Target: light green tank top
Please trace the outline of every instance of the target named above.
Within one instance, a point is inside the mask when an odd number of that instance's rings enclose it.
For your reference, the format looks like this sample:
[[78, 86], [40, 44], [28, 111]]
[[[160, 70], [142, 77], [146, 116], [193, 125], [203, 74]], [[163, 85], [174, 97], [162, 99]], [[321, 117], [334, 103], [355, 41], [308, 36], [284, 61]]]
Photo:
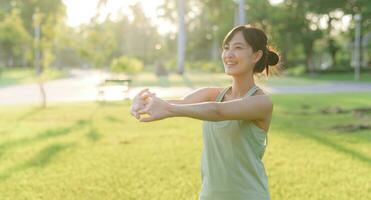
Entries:
[[[202, 181], [201, 192], [199, 198], [201, 200], [269, 200], [270, 198], [268, 187], [268, 180], [262, 160], [267, 144], [267, 133], [262, 129], [258, 127], [253, 123], [242, 120], [226, 120], [217, 122], [207, 121], [203, 121], [203, 145], [201, 165], [201, 171]], [[232, 86], [228, 86], [217, 97], [216, 101], [220, 103], [225, 94]], [[250, 96], [258, 90], [258, 87], [254, 85], [243, 97]]]

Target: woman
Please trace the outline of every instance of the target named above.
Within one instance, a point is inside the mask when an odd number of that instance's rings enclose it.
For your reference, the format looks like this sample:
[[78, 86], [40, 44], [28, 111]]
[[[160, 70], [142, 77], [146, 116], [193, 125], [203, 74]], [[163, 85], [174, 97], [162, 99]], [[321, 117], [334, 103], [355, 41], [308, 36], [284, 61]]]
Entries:
[[[259, 29], [247, 25], [235, 27], [227, 34], [223, 42], [222, 58], [226, 74], [234, 78], [231, 86], [224, 88], [213, 87], [201, 88], [187, 95], [182, 100], [164, 100], [157, 97], [147, 89], [143, 90], [134, 98], [130, 113], [141, 122], [148, 122], [171, 117], [188, 117], [203, 120], [203, 147], [201, 167], [202, 186], [199, 198], [203, 200], [265, 200], [270, 199], [267, 177], [262, 159], [267, 143], [267, 136], [273, 109], [272, 101], [260, 88], [255, 85], [254, 78], [255, 73], [268, 72], [268, 67], [276, 65], [280, 59], [276, 53], [268, 49], [266, 33]], [[149, 117], [141, 117], [142, 113]]]

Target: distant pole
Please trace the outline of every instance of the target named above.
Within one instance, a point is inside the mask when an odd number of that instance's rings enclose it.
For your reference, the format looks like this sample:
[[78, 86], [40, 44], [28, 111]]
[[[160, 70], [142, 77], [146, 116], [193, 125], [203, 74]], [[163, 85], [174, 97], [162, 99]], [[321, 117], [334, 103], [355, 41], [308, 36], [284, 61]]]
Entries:
[[46, 107], [46, 93], [44, 88], [43, 81], [41, 75], [43, 71], [40, 61], [41, 60], [40, 45], [40, 38], [41, 32], [40, 28], [41, 24], [41, 18], [42, 16], [37, 7], [33, 15], [34, 35], [34, 50], [35, 52], [34, 65], [37, 76], [39, 80], [38, 79], [38, 84], [41, 95], [42, 101], [41, 107], [44, 108]]
[[360, 58], [361, 38], [361, 18], [362, 20], [361, 14], [356, 14], [354, 18], [355, 18], [356, 25], [355, 32], [355, 37], [354, 48], [355, 46], [354, 53], [354, 64], [355, 72], [354, 77], [355, 81], [359, 81], [360, 79]]
[[41, 59], [40, 48], [40, 34], [41, 36], [40, 29], [40, 16], [39, 11], [37, 8], [35, 12], [33, 15], [34, 34], [34, 65], [37, 76], [41, 74], [40, 57]]
[[177, 44], [178, 46], [178, 52], [177, 69], [177, 73], [179, 74], [183, 74], [184, 72], [185, 55], [186, 45], [186, 40], [185, 21], [185, 0], [178, 0], [178, 15], [179, 19], [178, 36]]
[[40, 39], [40, 25], [38, 24], [37, 23], [34, 29], [35, 49], [35, 56], [34, 61], [37, 75], [39, 75], [41, 73], [40, 60], [40, 56], [41, 58], [40, 53], [39, 47]]
[[243, 0], [239, 0], [238, 5], [239, 21], [239, 25], [244, 25], [246, 23], [245, 20], [245, 1]]
[[241, 25], [245, 25], [247, 23], [246, 19], [245, 6], [245, 1], [243, 0], [234, 0], [234, 1], [236, 4], [235, 12], [234, 14], [235, 22], [235, 26]]

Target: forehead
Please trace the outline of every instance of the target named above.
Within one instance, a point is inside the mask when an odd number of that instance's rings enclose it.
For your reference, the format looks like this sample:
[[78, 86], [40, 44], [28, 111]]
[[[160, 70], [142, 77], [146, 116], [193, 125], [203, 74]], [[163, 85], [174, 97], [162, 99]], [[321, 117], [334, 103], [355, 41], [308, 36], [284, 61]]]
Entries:
[[237, 32], [233, 35], [231, 39], [227, 44], [231, 45], [240, 43], [244, 45], [247, 45], [247, 43], [244, 37], [242, 32], [240, 31]]

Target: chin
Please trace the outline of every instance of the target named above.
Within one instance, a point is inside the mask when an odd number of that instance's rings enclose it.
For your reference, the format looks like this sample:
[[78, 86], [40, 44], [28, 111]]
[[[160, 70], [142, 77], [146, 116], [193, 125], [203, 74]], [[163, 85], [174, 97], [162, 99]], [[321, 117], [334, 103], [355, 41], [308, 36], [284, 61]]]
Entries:
[[237, 71], [225, 69], [225, 74], [228, 75], [232, 76], [235, 75], [239, 74], [239, 72]]

